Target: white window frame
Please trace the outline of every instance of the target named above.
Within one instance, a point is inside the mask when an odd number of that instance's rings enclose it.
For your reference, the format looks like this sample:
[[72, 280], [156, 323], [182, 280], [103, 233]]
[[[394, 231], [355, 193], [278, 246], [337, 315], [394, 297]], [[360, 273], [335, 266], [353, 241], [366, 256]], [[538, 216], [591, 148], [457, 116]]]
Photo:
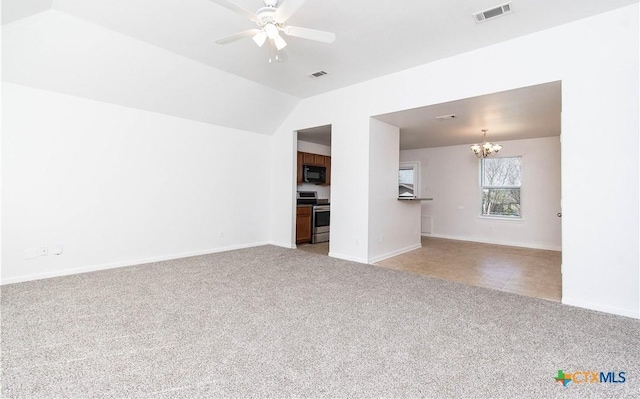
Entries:
[[[524, 165], [524, 157], [521, 155], [514, 155], [512, 156], [507, 156], [491, 158], [492, 159], [520, 158], [521, 162], [520, 179], [520, 186], [483, 186], [484, 168], [484, 161], [486, 158], [479, 159], [479, 203], [480, 213], [477, 219], [482, 219], [506, 221], [524, 222], [524, 210], [522, 198], [522, 191], [524, 171], [523, 173]], [[483, 215], [483, 191], [485, 188], [502, 189], [520, 189], [520, 212], [519, 216], [501, 215]]]
[[[417, 198], [420, 196], [420, 161], [413, 161], [411, 162], [400, 162], [399, 166], [399, 170], [408, 170], [412, 169], [414, 172], [414, 197]], [[398, 191], [398, 197], [400, 194]]]

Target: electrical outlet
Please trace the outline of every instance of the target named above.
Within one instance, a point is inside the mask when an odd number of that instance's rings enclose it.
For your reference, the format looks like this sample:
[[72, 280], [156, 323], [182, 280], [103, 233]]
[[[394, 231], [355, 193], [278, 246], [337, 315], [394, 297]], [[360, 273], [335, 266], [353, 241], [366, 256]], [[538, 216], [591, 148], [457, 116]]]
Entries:
[[40, 247], [38, 250], [38, 255], [41, 256], [48, 256], [49, 252], [48, 247]]
[[220, 229], [219, 232], [219, 237], [224, 237], [224, 229]]
[[383, 242], [384, 238], [384, 235], [381, 234], [379, 240], [381, 242]]
[[63, 254], [63, 245], [59, 244], [53, 247], [53, 255], [59, 255]]

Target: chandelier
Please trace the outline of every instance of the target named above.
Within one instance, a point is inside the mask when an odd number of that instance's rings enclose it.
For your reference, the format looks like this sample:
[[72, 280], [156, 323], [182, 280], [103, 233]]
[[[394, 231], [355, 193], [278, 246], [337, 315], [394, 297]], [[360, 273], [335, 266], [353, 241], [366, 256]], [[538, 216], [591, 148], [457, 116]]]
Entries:
[[475, 154], [478, 158], [486, 158], [491, 155], [498, 152], [503, 147], [499, 144], [495, 144], [486, 141], [486, 137], [487, 129], [482, 129], [483, 135], [483, 144], [475, 144], [471, 146], [471, 149]]

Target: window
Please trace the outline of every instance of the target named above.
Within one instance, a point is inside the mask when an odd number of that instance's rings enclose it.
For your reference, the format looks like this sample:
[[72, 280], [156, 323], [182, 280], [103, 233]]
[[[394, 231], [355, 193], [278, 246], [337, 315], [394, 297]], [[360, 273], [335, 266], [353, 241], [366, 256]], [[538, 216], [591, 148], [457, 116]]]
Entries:
[[407, 162], [402, 164], [401, 162], [398, 174], [398, 196], [402, 198], [417, 197], [419, 193], [418, 187], [419, 175], [419, 162]]
[[491, 216], [521, 218], [521, 191], [522, 157], [506, 157], [504, 158], [483, 158], [481, 161], [481, 178], [482, 200], [481, 216]]

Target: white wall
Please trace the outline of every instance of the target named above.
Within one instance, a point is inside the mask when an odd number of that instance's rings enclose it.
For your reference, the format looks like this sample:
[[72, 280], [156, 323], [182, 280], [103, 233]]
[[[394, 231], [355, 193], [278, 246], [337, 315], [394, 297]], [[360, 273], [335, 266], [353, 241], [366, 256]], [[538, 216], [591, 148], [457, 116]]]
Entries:
[[545, 249], [561, 250], [561, 219], [556, 216], [560, 210], [560, 137], [543, 138], [500, 142], [504, 147], [497, 156], [522, 156], [523, 167], [521, 196], [522, 206], [522, 220], [502, 220], [479, 218], [480, 213], [481, 193], [479, 182], [479, 161], [466, 145], [401, 151], [400, 160], [404, 162], [420, 161], [421, 165], [420, 185], [422, 189], [421, 197], [433, 197], [435, 201], [423, 202], [421, 215], [430, 215], [433, 221], [433, 230], [431, 236]]
[[372, 118], [370, 122], [369, 155], [369, 226], [368, 249], [368, 262], [373, 263], [421, 247], [420, 236], [420, 202], [398, 200], [399, 140], [399, 128]]
[[[369, 120], [371, 116], [554, 81], [562, 81], [563, 114], [562, 119], [563, 263], [563, 303], [636, 317], [640, 316], [639, 229], [638, 84], [639, 59], [638, 8], [636, 4], [593, 17], [403, 71], [302, 101], [272, 137], [272, 199], [271, 232], [273, 241], [289, 247], [294, 241], [293, 195], [295, 190], [295, 150], [294, 131], [310, 126], [332, 125], [332, 236], [330, 250], [333, 256], [362, 261], [368, 260], [368, 245], [362, 245], [369, 239]], [[594, 144], [604, 140], [610, 150], [594, 152]]]
[[[329, 146], [298, 140], [297, 143], [297, 151], [328, 156], [331, 156], [331, 147]], [[325, 186], [306, 183], [301, 184], [297, 185], [297, 191], [318, 191], [318, 198], [323, 199], [330, 199], [331, 191], [331, 186]]]
[[[4, 83], [3, 87], [2, 132], [2, 240], [2, 282], [6, 283], [96, 269], [262, 244], [268, 240], [268, 214], [263, 203], [269, 192], [269, 179], [255, 178], [255, 171], [269, 166], [269, 136], [219, 127], [170, 116]], [[24, 249], [64, 244], [64, 255], [23, 260]]]

